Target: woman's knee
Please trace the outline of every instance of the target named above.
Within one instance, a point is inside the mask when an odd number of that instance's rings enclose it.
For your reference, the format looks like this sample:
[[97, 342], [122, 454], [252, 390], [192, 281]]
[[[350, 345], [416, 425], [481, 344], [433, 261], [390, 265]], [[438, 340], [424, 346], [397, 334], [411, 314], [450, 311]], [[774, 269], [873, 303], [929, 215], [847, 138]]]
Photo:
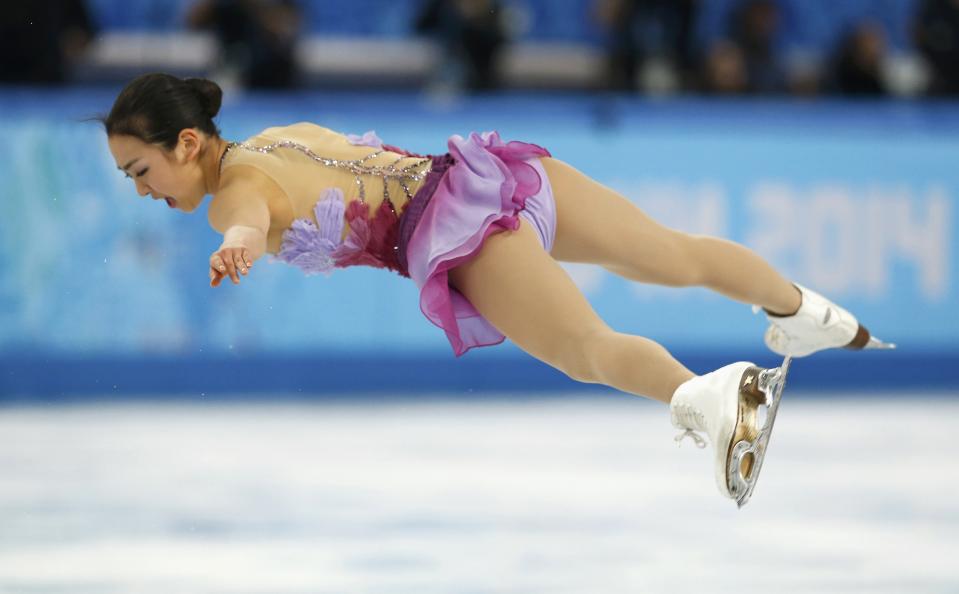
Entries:
[[686, 287], [701, 286], [705, 281], [708, 273], [701, 258], [702, 250], [706, 249], [702, 244], [701, 238], [677, 231], [669, 230], [661, 240], [663, 257], [651, 262], [644, 263], [645, 271], [645, 280], [662, 285], [676, 287]]
[[709, 287], [715, 284], [717, 275], [722, 273], [720, 268], [715, 265], [715, 255], [718, 251], [717, 238], [708, 236], [695, 236], [689, 235], [685, 244], [687, 277], [690, 286], [698, 286]]

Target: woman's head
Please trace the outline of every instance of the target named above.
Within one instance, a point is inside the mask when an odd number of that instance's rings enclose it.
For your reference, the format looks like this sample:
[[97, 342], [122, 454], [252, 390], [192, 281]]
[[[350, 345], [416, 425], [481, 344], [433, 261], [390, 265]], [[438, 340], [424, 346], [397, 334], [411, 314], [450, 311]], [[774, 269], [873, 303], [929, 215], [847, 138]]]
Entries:
[[203, 79], [182, 79], [167, 74], [156, 73], [138, 76], [122, 90], [107, 117], [101, 119], [106, 131], [111, 151], [119, 168], [134, 180], [139, 194], [167, 200], [168, 204], [189, 212], [198, 206], [207, 192], [210, 155], [219, 145], [219, 131], [213, 121], [221, 105], [222, 91], [216, 83]]

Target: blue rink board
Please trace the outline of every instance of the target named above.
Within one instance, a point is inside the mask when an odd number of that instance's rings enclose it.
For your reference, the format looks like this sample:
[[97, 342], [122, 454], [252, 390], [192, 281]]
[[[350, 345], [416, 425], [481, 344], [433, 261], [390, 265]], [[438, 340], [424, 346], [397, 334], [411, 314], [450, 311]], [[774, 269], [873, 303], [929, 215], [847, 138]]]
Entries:
[[[307, 94], [228, 96], [219, 122], [227, 138], [242, 138], [271, 125], [309, 120], [349, 133], [374, 129], [388, 142], [421, 152], [442, 152], [449, 134], [497, 128], [507, 138], [535, 142], [628, 197], [665, 224], [692, 232], [726, 236], [750, 246], [792, 278], [824, 293], [856, 313], [878, 335], [901, 345], [898, 353], [824, 354], [796, 364], [795, 387], [862, 389], [959, 386], [957, 193], [959, 189], [959, 106], [943, 103], [646, 102], [622, 97], [564, 96], [487, 97], [455, 102], [430, 101], [414, 95]], [[0, 168], [0, 398], [65, 398], [86, 395], [285, 393], [408, 392], [562, 389], [579, 387], [510, 345], [477, 350], [455, 360], [442, 332], [420, 316], [414, 284], [393, 274], [367, 269], [338, 270], [332, 277], [305, 277], [287, 266], [262, 260], [242, 286], [207, 287], [206, 261], [219, 242], [202, 215], [188, 217], [137, 197], [130, 182], [117, 172], [98, 126], [81, 119], [109, 109], [113, 91], [59, 92], [7, 91], [0, 95], [0, 130], [15, 148]], [[772, 366], [778, 359], [761, 349], [762, 319], [745, 307], [704, 291], [650, 288], [623, 280], [595, 267], [578, 265], [566, 268], [602, 317], [616, 329], [656, 339], [700, 372], [742, 357]]]
[[[395, 353], [362, 353], [352, 357], [339, 354], [282, 357], [270, 356], [221, 358], [115, 357], [104, 358], [6, 357], [0, 364], [0, 403], [31, 402], [61, 403], [87, 399], [104, 400], [124, 399], [210, 401], [252, 398], [278, 400], [384, 400], [433, 397], [482, 400], [506, 395], [509, 399], [554, 396], [577, 392], [613, 392], [604, 386], [577, 383], [559, 372], [513, 350], [513, 356], [500, 354], [455, 360], [451, 357], [399, 356]], [[829, 397], [841, 390], [851, 397], [921, 391], [943, 391], [956, 396], [958, 357], [938, 354], [906, 355], [832, 353], [793, 362], [788, 389], [792, 397]], [[737, 360], [751, 360], [769, 368], [780, 363], [773, 355], [752, 353], [677, 354], [693, 372], [704, 373]]]

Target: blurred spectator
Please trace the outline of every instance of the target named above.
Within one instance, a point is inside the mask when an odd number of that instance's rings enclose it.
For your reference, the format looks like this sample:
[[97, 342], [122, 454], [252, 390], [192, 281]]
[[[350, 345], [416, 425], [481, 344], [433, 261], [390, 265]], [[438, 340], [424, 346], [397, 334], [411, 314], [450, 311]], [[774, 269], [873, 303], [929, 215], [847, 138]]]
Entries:
[[449, 60], [444, 66], [453, 66], [456, 72], [452, 74], [455, 84], [474, 91], [493, 89], [499, 87], [498, 60], [508, 38], [507, 30], [499, 0], [426, 0], [416, 20], [415, 29], [418, 33], [434, 35], [438, 38], [443, 47], [445, 57]]
[[744, 0], [730, 12], [726, 37], [712, 44], [701, 59], [702, 91], [712, 94], [777, 94], [789, 90], [786, 70], [776, 48], [780, 25], [781, 15], [778, 5], [772, 0]]
[[726, 40], [720, 40], [711, 47], [704, 61], [702, 76], [702, 90], [710, 94], [725, 95], [734, 95], [743, 94], [748, 91], [748, 77], [743, 53], [738, 45]]
[[921, 5], [915, 27], [915, 34], [917, 46], [927, 61], [932, 71], [932, 78], [929, 91], [935, 95], [959, 95], [959, 0], [925, 0]]
[[730, 29], [731, 40], [741, 49], [746, 76], [747, 91], [756, 94], [772, 94], [781, 93], [787, 90], [785, 68], [776, 51], [776, 47], [782, 14], [776, 2], [772, 0], [745, 0], [732, 14]]
[[607, 87], [618, 90], [636, 90], [638, 75], [652, 61], [659, 61], [667, 64], [679, 87], [690, 87], [694, 69], [692, 38], [699, 8], [699, 0], [596, 0], [594, 11], [596, 20], [608, 32]]
[[193, 28], [209, 29], [215, 32], [220, 44], [224, 62], [227, 68], [237, 71], [243, 85], [256, 88], [288, 88], [295, 85], [297, 76], [294, 50], [300, 28], [301, 18], [300, 9], [294, 0], [200, 0], [191, 9], [187, 16], [188, 25]]
[[84, 0], [30, 0], [5, 3], [0, 13], [0, 83], [56, 84], [68, 81], [73, 64], [79, 60], [95, 34]]
[[882, 68], [887, 49], [886, 36], [881, 26], [874, 22], [866, 21], [858, 24], [840, 40], [839, 49], [834, 59], [833, 72], [833, 81], [836, 91], [843, 95], [864, 96], [880, 96], [888, 93], [882, 75]]

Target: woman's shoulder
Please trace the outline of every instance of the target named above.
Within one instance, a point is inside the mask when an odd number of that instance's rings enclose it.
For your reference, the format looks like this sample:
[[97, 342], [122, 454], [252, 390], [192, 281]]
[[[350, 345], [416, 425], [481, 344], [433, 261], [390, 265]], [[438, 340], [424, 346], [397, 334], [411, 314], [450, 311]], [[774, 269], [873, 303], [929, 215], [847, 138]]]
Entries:
[[251, 138], [250, 141], [259, 137], [271, 140], [286, 140], [301, 141], [318, 140], [337, 141], [345, 139], [345, 135], [341, 133], [312, 122], [304, 122], [306, 121], [282, 126], [276, 126], [267, 128], [257, 135]]
[[274, 177], [271, 173], [269, 168], [255, 160], [246, 160], [240, 159], [229, 164], [229, 166], [224, 166], [221, 173], [220, 186], [217, 193], [224, 191], [233, 192], [238, 188], [243, 188], [253, 184], [261, 186], [270, 183]]
[[219, 188], [212, 196], [208, 206], [208, 219], [212, 227], [222, 232], [228, 226], [227, 222], [238, 213], [259, 209], [262, 204], [268, 206], [271, 202], [286, 197], [282, 189], [273, 178], [257, 167], [245, 167], [241, 165], [224, 171]]

